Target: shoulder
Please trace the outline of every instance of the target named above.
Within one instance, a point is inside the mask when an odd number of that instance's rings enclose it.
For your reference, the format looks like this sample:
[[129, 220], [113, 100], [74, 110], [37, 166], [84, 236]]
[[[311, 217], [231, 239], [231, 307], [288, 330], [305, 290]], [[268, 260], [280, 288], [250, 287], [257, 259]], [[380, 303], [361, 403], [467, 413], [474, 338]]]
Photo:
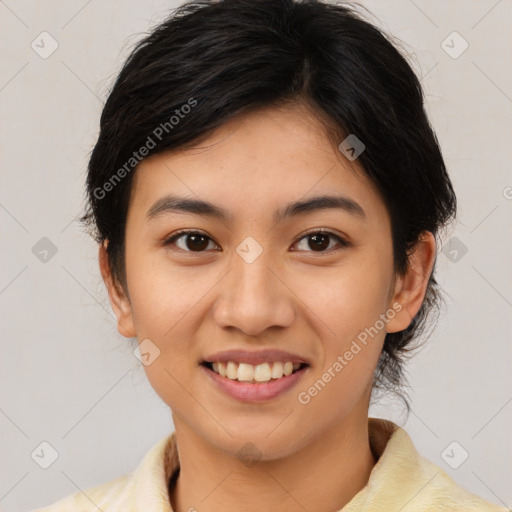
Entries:
[[97, 512], [98, 510], [107, 511], [117, 509], [121, 504], [126, 512], [131, 512], [128, 496], [133, 483], [133, 474], [129, 473], [108, 482], [87, 489], [82, 491], [78, 491], [68, 496], [63, 498], [48, 506], [32, 511], [33, 512], [73, 512], [77, 511], [86, 512]]
[[426, 511], [435, 510], [466, 512], [474, 511], [485, 512], [509, 512], [508, 508], [487, 501], [461, 486], [440, 467], [428, 459], [418, 453], [410, 437], [403, 428], [398, 427], [394, 432], [390, 440], [390, 452], [399, 463], [395, 467], [398, 478], [396, 484], [404, 489], [409, 489], [407, 494], [409, 501], [404, 510]]
[[168, 483], [171, 477], [179, 467], [179, 462], [175, 434], [174, 433], [162, 439], [154, 445], [144, 457], [135, 471], [128, 473], [108, 482], [76, 492], [48, 506], [31, 512], [97, 512], [130, 512], [156, 510], [169, 511]]
[[404, 512], [430, 512], [435, 509], [445, 512], [510, 512], [509, 508], [489, 502], [460, 486], [440, 467], [418, 453], [411, 439], [405, 430], [391, 422], [378, 419], [370, 419], [370, 443], [378, 461], [371, 473], [368, 485], [343, 511], [367, 510], [366, 507], [384, 503], [389, 506], [380, 508], [379, 510], [400, 510]]
[[427, 488], [423, 498], [419, 492], [415, 502], [419, 507], [424, 506], [425, 510], [432, 508], [445, 511], [470, 512], [474, 511], [485, 512], [510, 512], [508, 508], [492, 503], [469, 491], [455, 482], [445, 471], [426, 458], [419, 456], [419, 466], [423, 473]]

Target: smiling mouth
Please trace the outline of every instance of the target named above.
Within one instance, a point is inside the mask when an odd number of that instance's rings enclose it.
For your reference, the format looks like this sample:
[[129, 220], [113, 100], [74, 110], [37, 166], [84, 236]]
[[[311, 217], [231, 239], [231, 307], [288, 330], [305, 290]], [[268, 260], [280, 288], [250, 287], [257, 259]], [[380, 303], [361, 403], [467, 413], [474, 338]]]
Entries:
[[278, 362], [266, 363], [255, 365], [244, 363], [237, 363], [233, 361], [217, 362], [202, 361], [201, 365], [218, 375], [232, 381], [253, 384], [262, 384], [277, 380], [300, 371], [309, 366], [305, 363]]

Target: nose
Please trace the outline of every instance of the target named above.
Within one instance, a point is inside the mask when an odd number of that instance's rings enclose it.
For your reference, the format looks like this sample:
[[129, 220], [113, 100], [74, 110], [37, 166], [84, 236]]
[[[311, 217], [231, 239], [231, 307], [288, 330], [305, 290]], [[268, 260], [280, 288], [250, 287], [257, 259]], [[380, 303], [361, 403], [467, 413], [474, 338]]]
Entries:
[[235, 328], [250, 336], [258, 336], [268, 328], [287, 327], [292, 324], [295, 314], [294, 297], [293, 293], [287, 285], [283, 273], [279, 271], [279, 266], [272, 263], [267, 255], [269, 251], [264, 251], [256, 260], [249, 263], [236, 253], [233, 256], [233, 262], [231, 270], [220, 284], [218, 297], [214, 306], [214, 319], [220, 328]]

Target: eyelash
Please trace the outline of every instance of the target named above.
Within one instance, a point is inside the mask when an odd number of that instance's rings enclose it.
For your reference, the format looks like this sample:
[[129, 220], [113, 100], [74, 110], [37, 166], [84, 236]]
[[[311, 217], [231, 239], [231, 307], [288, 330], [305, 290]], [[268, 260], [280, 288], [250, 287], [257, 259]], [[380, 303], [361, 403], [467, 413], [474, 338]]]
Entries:
[[[317, 229], [313, 229], [303, 234], [293, 245], [294, 245], [310, 235], [317, 234], [325, 234], [337, 240], [342, 249], [351, 246], [351, 244], [339, 235], [327, 230]], [[213, 241], [213, 239], [204, 233], [194, 230], [180, 230], [162, 242], [162, 246], [168, 246], [174, 244], [175, 241], [184, 235], [193, 234], [201, 235]], [[333, 252], [333, 248], [325, 251], [305, 251], [307, 252], [311, 252], [319, 254], [327, 254]], [[184, 252], [199, 254], [206, 252], [207, 251], [191, 251], [178, 248], [180, 250]]]

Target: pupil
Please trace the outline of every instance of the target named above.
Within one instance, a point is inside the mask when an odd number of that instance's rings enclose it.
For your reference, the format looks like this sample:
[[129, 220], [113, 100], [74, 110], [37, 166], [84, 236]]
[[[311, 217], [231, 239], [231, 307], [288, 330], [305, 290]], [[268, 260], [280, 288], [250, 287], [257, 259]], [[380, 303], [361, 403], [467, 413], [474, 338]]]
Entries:
[[208, 243], [207, 241], [207, 237], [203, 235], [193, 234], [189, 234], [187, 237], [187, 245], [188, 249], [193, 250], [201, 250], [207, 247]]
[[[310, 235], [310, 247], [314, 250], [320, 249], [321, 250], [327, 248], [329, 244], [329, 237], [328, 235], [319, 233], [320, 234], [316, 234]], [[313, 245], [311, 245], [311, 241], [313, 241]]]

